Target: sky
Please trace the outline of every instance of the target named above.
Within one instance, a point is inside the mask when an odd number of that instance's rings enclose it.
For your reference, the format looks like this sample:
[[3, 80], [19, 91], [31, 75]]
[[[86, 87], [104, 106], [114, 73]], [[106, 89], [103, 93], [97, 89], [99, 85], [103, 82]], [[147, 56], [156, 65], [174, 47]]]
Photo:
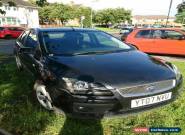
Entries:
[[[76, 4], [80, 4], [91, 7], [95, 10], [97, 10], [107, 8], [111, 8], [122, 7], [126, 9], [132, 10], [132, 14], [135, 15], [167, 15], [169, 7], [170, 1], [171, 0], [46, 0], [49, 2], [61, 2], [65, 4], [69, 3], [72, 1]], [[173, 3], [171, 11], [170, 16], [175, 16], [176, 12], [177, 14], [177, 8], [176, 10], [177, 5], [181, 3], [184, 0], [173, 0]]]

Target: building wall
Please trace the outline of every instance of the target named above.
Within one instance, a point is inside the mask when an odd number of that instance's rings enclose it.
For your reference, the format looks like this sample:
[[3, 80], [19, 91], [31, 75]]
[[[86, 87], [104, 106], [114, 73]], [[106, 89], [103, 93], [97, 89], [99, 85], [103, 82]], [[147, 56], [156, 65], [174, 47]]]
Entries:
[[6, 14], [4, 15], [0, 15], [0, 25], [14, 25], [18, 26], [33, 27], [39, 27], [39, 21], [38, 10], [36, 8], [28, 7], [19, 6], [15, 7], [10, 7], [6, 5], [4, 5], [0, 8], [6, 11]]

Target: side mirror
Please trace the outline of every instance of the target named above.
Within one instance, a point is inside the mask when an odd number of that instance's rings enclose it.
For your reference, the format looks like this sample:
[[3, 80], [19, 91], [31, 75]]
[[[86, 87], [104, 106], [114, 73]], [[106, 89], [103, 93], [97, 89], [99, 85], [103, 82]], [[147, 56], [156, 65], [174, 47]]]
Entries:
[[29, 47], [21, 47], [19, 50], [20, 53], [25, 53], [29, 54], [33, 52], [33, 48]]

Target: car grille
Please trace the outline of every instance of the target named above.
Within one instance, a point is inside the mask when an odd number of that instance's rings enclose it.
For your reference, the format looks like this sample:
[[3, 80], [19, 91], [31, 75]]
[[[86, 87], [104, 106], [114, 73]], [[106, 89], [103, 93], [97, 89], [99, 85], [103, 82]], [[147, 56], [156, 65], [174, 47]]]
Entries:
[[144, 85], [140, 85], [129, 87], [124, 88], [120, 89], [119, 90], [120, 94], [124, 97], [128, 97], [143, 96], [150, 95], [162, 92], [164, 92], [171, 89], [175, 87], [175, 85], [176, 81], [174, 80], [167, 80], [163, 81], [157, 82], [145, 84]]
[[91, 90], [93, 91], [88, 91], [84, 94], [75, 94], [73, 95], [74, 99], [74, 102], [87, 103], [113, 103], [117, 102], [117, 101], [113, 93], [109, 90]]

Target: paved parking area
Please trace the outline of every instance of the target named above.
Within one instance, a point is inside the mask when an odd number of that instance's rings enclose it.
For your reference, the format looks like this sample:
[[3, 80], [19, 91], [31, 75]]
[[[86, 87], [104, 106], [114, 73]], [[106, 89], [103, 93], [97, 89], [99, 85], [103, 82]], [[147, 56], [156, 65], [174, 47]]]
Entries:
[[0, 42], [0, 54], [13, 54], [13, 47], [15, 43], [15, 40], [13, 39], [7, 40], [1, 39]]

